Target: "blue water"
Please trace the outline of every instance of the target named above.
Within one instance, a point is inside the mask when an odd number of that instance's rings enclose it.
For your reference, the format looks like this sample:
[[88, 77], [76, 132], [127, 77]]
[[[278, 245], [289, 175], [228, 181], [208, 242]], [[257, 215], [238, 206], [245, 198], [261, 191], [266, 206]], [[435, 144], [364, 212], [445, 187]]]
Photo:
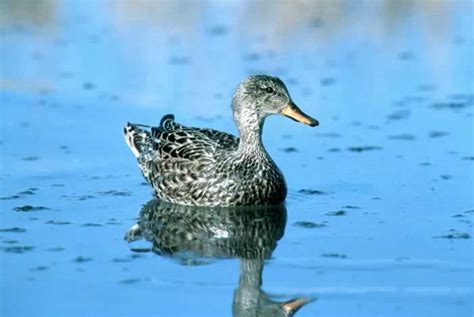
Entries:
[[[265, 310], [294, 298], [309, 301], [296, 314], [300, 316], [470, 316], [474, 315], [474, 252], [472, 223], [474, 214], [474, 123], [474, 10], [472, 1], [334, 2], [290, 1], [271, 2], [33, 1], [0, 1], [0, 119], [0, 316], [218, 316], [277, 315]], [[179, 123], [236, 133], [229, 102], [237, 82], [256, 72], [282, 77], [298, 107], [321, 122], [318, 128], [309, 128], [282, 117], [270, 117], [265, 124], [264, 144], [286, 177], [289, 189], [284, 222], [253, 216], [244, 219], [217, 215], [210, 224], [205, 212], [196, 222], [204, 225], [196, 231], [179, 221], [169, 224], [197, 239], [193, 245], [179, 239], [172, 250], [153, 245], [157, 237], [175, 239], [175, 235], [165, 235], [168, 222], [143, 222], [144, 207], [153, 197], [123, 140], [121, 131], [126, 121], [156, 124], [165, 113], [174, 113]], [[244, 311], [239, 309], [243, 293], [261, 301]], [[138, 228], [146, 233], [129, 242], [123, 238]], [[238, 222], [257, 235], [239, 236]], [[275, 231], [261, 230], [252, 226], [263, 222]], [[167, 215], [169, 211], [158, 208], [157, 215]], [[168, 216], [179, 219], [179, 209]], [[248, 276], [251, 286], [241, 282]]]

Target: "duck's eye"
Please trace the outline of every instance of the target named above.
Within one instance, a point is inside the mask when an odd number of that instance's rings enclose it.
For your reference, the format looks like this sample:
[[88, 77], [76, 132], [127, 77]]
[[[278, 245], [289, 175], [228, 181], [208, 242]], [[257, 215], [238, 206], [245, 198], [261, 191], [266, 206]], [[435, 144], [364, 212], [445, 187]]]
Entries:
[[265, 91], [270, 94], [273, 93], [274, 93], [274, 89], [271, 87], [267, 87], [266, 86]]

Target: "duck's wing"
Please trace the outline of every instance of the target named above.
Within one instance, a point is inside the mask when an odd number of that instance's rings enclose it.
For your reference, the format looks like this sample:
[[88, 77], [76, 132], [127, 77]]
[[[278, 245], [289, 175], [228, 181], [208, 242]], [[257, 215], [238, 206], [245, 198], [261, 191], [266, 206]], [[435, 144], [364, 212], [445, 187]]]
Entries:
[[193, 161], [201, 159], [212, 159], [218, 150], [234, 150], [238, 145], [238, 138], [230, 134], [223, 132], [210, 129], [197, 128], [187, 127], [175, 122], [173, 116], [165, 116], [162, 120], [160, 127], [152, 129], [152, 134], [158, 149], [159, 159], [166, 160], [168, 159], [189, 160]]
[[165, 115], [158, 127], [148, 127], [141, 125], [128, 124], [125, 130], [125, 139], [134, 153], [137, 157], [140, 167], [146, 179], [151, 182], [156, 178], [165, 177], [175, 174], [186, 174], [191, 175], [208, 165], [212, 165], [215, 160], [216, 153], [222, 150], [234, 150], [238, 145], [239, 139], [232, 135], [222, 132], [210, 129], [193, 128], [184, 126], [174, 121], [174, 116], [170, 115]]

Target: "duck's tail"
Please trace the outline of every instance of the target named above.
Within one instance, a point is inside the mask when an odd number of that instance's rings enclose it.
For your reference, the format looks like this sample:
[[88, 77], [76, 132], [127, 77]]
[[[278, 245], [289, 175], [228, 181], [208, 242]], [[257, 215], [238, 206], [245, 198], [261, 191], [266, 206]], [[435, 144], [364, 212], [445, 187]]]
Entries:
[[127, 125], [124, 129], [124, 137], [127, 144], [137, 159], [145, 155], [153, 153], [153, 151], [157, 149], [158, 144], [161, 133], [172, 128], [174, 124], [174, 116], [170, 114], [163, 116], [158, 127], [149, 126], [149, 125], [127, 123]]
[[150, 131], [151, 127], [138, 124], [127, 123], [127, 125], [124, 129], [124, 137], [127, 144], [137, 159], [140, 157], [142, 153], [148, 151], [151, 145], [151, 135]]

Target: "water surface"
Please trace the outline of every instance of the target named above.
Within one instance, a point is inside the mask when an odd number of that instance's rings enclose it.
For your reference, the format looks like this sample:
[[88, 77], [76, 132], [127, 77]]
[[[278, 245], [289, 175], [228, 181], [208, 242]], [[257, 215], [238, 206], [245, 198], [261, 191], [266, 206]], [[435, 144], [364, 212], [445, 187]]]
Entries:
[[[474, 312], [473, 179], [474, 28], [473, 3], [468, 1], [336, 2], [290, 1], [268, 2], [34, 1], [0, 1], [1, 66], [0, 187], [0, 316], [243, 316], [251, 312], [276, 315], [259, 309], [276, 309], [291, 299], [305, 301], [297, 316], [472, 316]], [[122, 127], [127, 121], [154, 124], [166, 113], [174, 113], [179, 123], [236, 133], [230, 110], [230, 98], [238, 81], [255, 72], [281, 76], [300, 109], [320, 120], [320, 126], [313, 129], [282, 117], [270, 117], [265, 124], [264, 144], [287, 178], [289, 190], [285, 210], [263, 215], [206, 217], [206, 213], [194, 213], [202, 227], [197, 232], [175, 209], [170, 222], [161, 220], [137, 233], [152, 196], [123, 140]], [[242, 310], [241, 302], [253, 303], [252, 298], [259, 303]], [[184, 232], [192, 239], [188, 245], [179, 233]]]

